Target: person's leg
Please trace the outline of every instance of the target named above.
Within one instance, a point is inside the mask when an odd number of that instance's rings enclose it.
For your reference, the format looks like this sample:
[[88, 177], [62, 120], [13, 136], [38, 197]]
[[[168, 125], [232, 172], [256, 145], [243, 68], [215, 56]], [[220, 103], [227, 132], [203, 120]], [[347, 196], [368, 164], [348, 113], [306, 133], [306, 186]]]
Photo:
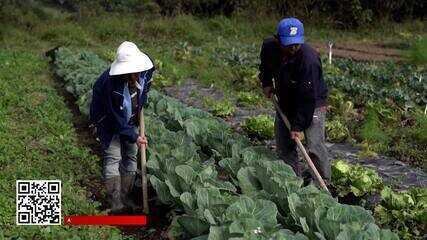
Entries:
[[135, 178], [137, 169], [137, 155], [138, 149], [136, 143], [131, 143], [127, 141], [122, 141], [121, 145], [122, 151], [122, 161], [120, 165], [121, 180], [122, 186], [121, 191], [122, 189], [122, 200], [125, 205], [133, 209], [137, 209], [137, 205], [132, 201], [130, 194], [131, 195], [134, 185]]
[[313, 157], [312, 159], [317, 169], [321, 175], [325, 180], [329, 182], [331, 177], [331, 166], [329, 157], [327, 149], [325, 143], [325, 123], [326, 111], [321, 108], [316, 108], [313, 117], [312, 123], [310, 127], [305, 131], [305, 135], [308, 147], [310, 152], [311, 152], [317, 156], [317, 158]]
[[107, 149], [103, 149], [103, 176], [107, 193], [108, 202], [110, 203], [110, 213], [120, 212], [124, 207], [122, 203], [120, 195], [121, 189], [121, 182], [119, 169], [119, 165], [122, 158], [121, 153], [120, 140], [118, 136], [114, 136], [112, 139], [110, 144]]
[[276, 113], [275, 122], [275, 135], [277, 151], [279, 158], [292, 167], [297, 175], [301, 177], [302, 166], [298, 158], [298, 155], [296, 149], [296, 145], [295, 141], [290, 138], [290, 132], [280, 117], [278, 113]]
[[137, 170], [137, 156], [138, 148], [136, 144], [137, 143], [131, 143], [127, 141], [123, 141], [121, 142], [122, 156], [122, 160], [120, 164], [120, 173], [122, 176], [125, 175], [135, 175]]

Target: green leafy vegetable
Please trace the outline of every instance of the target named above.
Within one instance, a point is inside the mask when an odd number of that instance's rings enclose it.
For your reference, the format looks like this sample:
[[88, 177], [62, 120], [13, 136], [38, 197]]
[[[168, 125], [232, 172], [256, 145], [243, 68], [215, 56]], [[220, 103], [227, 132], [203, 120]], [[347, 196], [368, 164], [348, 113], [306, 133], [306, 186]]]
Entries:
[[219, 101], [212, 99], [214, 98], [207, 97], [203, 97], [203, 103], [206, 108], [215, 116], [219, 117], [224, 118], [231, 116], [235, 112], [235, 108], [233, 104], [230, 100], [226, 99]]
[[326, 127], [326, 133], [328, 141], [335, 142], [343, 142], [349, 138], [350, 137], [350, 133], [344, 122], [340, 119], [336, 118], [331, 121], [327, 121], [326, 124], [325, 129]]
[[[157, 194], [160, 201], [175, 207], [186, 214], [176, 216], [172, 224], [170, 234], [184, 238], [205, 239], [229, 238], [242, 239], [271, 239], [274, 235], [279, 239], [307, 239], [300, 233], [295, 234], [283, 228], [287, 227], [305, 233], [309, 238], [334, 239], [339, 236], [350, 236], [346, 231], [353, 230], [362, 236], [369, 234], [376, 236], [386, 236], [374, 225], [372, 216], [366, 211], [358, 207], [340, 204], [333, 198], [312, 186], [302, 189], [302, 179], [298, 178], [291, 168], [264, 147], [253, 147], [248, 139], [233, 132], [227, 124], [198, 109], [187, 107], [179, 102], [156, 91], [151, 89], [149, 105], [145, 112], [148, 138], [154, 143], [148, 150], [148, 168], [151, 183]], [[91, 53], [74, 53], [66, 49], [60, 49], [57, 53], [56, 69], [58, 74], [63, 77], [70, 91], [79, 98], [88, 93], [97, 76], [107, 64]], [[273, 120], [265, 115], [258, 123], [271, 138], [273, 134]], [[216, 162], [229, 174], [230, 182], [220, 179]], [[244, 194], [238, 194], [238, 189], [242, 190]], [[357, 187], [367, 182], [363, 180]]]
[[337, 189], [340, 196], [345, 196], [350, 193], [353, 193], [357, 197], [376, 192], [380, 190], [383, 185], [382, 180], [374, 170], [358, 165], [352, 165], [342, 160], [335, 160], [332, 165], [332, 180], [334, 185]]
[[395, 192], [386, 186], [381, 192], [382, 201], [375, 207], [374, 212], [375, 216], [379, 223], [383, 226], [391, 227], [394, 231], [398, 233], [401, 238], [406, 240], [413, 239], [421, 239], [427, 230], [426, 222], [427, 222], [427, 188], [411, 188], [410, 190], [399, 192]]
[[274, 120], [271, 116], [265, 115], [260, 115], [246, 119], [242, 125], [242, 129], [247, 132], [250, 136], [255, 136], [261, 139], [269, 139], [273, 138], [274, 134]]
[[239, 92], [237, 95], [238, 102], [244, 106], [249, 107], [255, 107], [259, 105], [262, 100], [261, 96], [251, 92]]

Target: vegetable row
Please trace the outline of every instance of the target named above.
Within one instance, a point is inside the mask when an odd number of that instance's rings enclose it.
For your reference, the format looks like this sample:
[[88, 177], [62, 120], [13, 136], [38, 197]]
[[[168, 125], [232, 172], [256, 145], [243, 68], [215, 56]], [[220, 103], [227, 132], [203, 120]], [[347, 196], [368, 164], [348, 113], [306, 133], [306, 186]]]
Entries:
[[[184, 239], [317, 239], [399, 239], [392, 231], [380, 229], [375, 223], [371, 213], [360, 207], [342, 204], [312, 185], [302, 187], [303, 180], [298, 178], [289, 166], [278, 160], [276, 156], [264, 147], [251, 145], [246, 138], [233, 132], [224, 122], [203, 111], [185, 106], [179, 102], [152, 89], [149, 99], [149, 106], [146, 110], [147, 116], [147, 135], [152, 143], [148, 153], [148, 168], [151, 182], [161, 202], [174, 206], [178, 214], [173, 221], [171, 228], [171, 234]], [[77, 99], [82, 113], [87, 114], [90, 100], [92, 84], [108, 64], [93, 53], [85, 52], [76, 53], [61, 47], [56, 53], [55, 66], [56, 73], [64, 80], [66, 87]]]

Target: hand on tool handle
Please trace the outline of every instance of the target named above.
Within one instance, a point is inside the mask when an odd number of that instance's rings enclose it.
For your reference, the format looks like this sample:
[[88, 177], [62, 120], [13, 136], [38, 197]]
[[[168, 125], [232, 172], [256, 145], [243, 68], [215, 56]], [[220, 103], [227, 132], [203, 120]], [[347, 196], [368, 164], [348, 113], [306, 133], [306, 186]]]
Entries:
[[138, 147], [141, 148], [143, 144], [144, 146], [145, 144], [145, 148], [149, 147], [148, 146], [148, 141], [146, 137], [144, 136], [140, 136], [137, 138], [137, 142], [136, 142]]
[[265, 96], [269, 99], [271, 99], [274, 93], [274, 88], [271, 86], [266, 86], [268, 87], [264, 87], [263, 90]]
[[[303, 133], [299, 132], [295, 132], [291, 131], [291, 136], [295, 141], [303, 156], [309, 166], [314, 173], [315, 176], [319, 183], [322, 188], [329, 192], [329, 190], [326, 185], [324, 181], [316, 168], [310, 157], [305, 149], [305, 148], [301, 142], [300, 136]], [[281, 118], [282, 119], [289, 130], [291, 129], [291, 126], [288, 119], [286, 117], [280, 108], [278, 103], [278, 99], [276, 95], [271, 95], [273, 96], [272, 101], [273, 99], [273, 103]]]
[[292, 131], [291, 132], [291, 139], [295, 140], [300, 139], [298, 140], [303, 140], [304, 137], [302, 136], [304, 136], [302, 132]]

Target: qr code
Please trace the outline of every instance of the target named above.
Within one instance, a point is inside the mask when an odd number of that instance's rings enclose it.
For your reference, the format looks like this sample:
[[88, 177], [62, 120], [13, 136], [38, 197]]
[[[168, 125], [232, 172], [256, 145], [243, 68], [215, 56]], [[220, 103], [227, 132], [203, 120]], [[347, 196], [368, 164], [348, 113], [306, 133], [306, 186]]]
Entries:
[[61, 225], [61, 181], [57, 180], [16, 180], [16, 219], [17, 225]]

